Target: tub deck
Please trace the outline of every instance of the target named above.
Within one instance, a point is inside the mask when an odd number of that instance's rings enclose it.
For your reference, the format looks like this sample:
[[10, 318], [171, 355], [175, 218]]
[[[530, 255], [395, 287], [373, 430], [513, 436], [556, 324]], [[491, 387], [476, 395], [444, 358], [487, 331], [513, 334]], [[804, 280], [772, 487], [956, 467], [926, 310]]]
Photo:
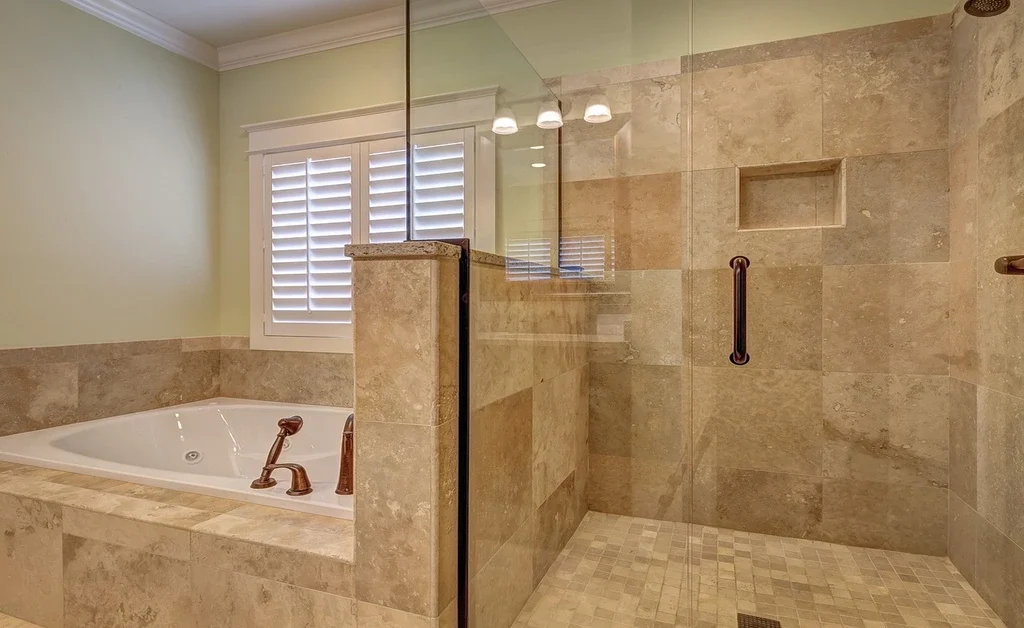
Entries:
[[0, 590], [0, 619], [6, 615], [41, 626], [80, 625], [78, 619], [116, 609], [143, 617], [154, 614], [178, 622], [170, 625], [228, 625], [232, 614], [254, 596], [270, 596], [284, 614], [298, 618], [309, 612], [351, 614], [353, 602], [354, 526], [351, 520], [275, 508], [209, 496], [0, 461], [0, 528], [6, 531], [0, 542], [10, 551], [0, 551], [0, 572], [7, 578]]

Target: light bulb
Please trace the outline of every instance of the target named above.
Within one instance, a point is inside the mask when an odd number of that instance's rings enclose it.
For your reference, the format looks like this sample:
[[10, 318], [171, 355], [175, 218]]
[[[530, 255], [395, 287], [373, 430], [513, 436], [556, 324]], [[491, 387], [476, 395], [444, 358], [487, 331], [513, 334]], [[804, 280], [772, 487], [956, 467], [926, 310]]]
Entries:
[[607, 96], [602, 93], [599, 93], [592, 96], [588, 101], [584, 115], [584, 120], [589, 123], [597, 124], [607, 122], [611, 120], [612, 116]]
[[542, 168], [546, 167], [546, 164], [541, 162], [535, 162], [537, 163], [533, 163], [530, 165], [534, 168]]
[[547, 101], [541, 107], [537, 119], [537, 127], [547, 130], [552, 130], [557, 129], [563, 126], [562, 114], [556, 101]]
[[502, 135], [511, 135], [517, 133], [519, 129], [513, 112], [510, 108], [506, 107], [498, 110], [493, 122], [492, 130], [495, 134]]

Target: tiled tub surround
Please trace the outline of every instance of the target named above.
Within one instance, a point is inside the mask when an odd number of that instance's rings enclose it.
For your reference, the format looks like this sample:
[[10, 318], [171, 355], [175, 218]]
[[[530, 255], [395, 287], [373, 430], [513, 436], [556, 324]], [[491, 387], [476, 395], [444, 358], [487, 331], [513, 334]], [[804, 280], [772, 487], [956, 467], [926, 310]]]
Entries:
[[[948, 153], [950, 22], [946, 16], [718, 52], [561, 80], [562, 99], [577, 104], [603, 84], [617, 118], [608, 138], [566, 122], [563, 226], [565, 235], [603, 235], [614, 247], [615, 276], [591, 285], [599, 305], [591, 332], [607, 341], [590, 345], [589, 505], [592, 510], [683, 522], [692, 510], [694, 522], [712, 526], [937, 555], [947, 551], [949, 347], [949, 176]], [[737, 168], [842, 159], [845, 170], [846, 226], [764, 230], [738, 230]], [[750, 257], [748, 318], [751, 365], [738, 369], [727, 362], [732, 340], [731, 257]], [[785, 207], [791, 190], [769, 185], [780, 196], [760, 199], [767, 206]], [[686, 116], [692, 116], [692, 166], [688, 161]]]
[[586, 491], [588, 472], [587, 425], [589, 380], [584, 332], [589, 314], [588, 297], [582, 282], [558, 278], [534, 281], [510, 281], [503, 260], [494, 256], [474, 254], [471, 272], [470, 510], [471, 625], [492, 628], [508, 628], [587, 512]]
[[0, 613], [46, 628], [136, 628], [143, 625], [159, 628], [276, 628], [282, 626], [379, 626], [380, 608], [354, 601], [354, 526], [349, 521], [45, 469], [0, 463]]
[[957, 13], [953, 36], [950, 146], [952, 215], [950, 292], [952, 341], [951, 380], [949, 553], [954, 563], [1011, 627], [1024, 627], [1024, 411], [1024, 282], [1021, 277], [998, 275], [993, 270], [994, 259], [1024, 251], [1024, 187], [1021, 176], [1024, 167], [1024, 8], [1019, 1], [1000, 17], [979, 20]]
[[[352, 519], [352, 496], [335, 495], [339, 475], [341, 431], [351, 409], [235, 400], [222, 398], [26, 433], [0, 437], [0, 460], [44, 467], [166, 488], [218, 496], [244, 502]], [[277, 486], [255, 491], [249, 484], [260, 475], [269, 449], [278, 434], [278, 419], [299, 415], [304, 421], [300, 431], [288, 438], [280, 463], [301, 463], [313, 485], [313, 493], [303, 496], [287, 496], [292, 480], [284, 469], [276, 471]], [[190, 462], [185, 457], [190, 452], [198, 452], [201, 458]]]
[[310, 353], [249, 350], [247, 337], [206, 337], [102, 344], [0, 350], [0, 436], [155, 409], [222, 396], [276, 402], [352, 407], [354, 399], [353, 363], [351, 354]]

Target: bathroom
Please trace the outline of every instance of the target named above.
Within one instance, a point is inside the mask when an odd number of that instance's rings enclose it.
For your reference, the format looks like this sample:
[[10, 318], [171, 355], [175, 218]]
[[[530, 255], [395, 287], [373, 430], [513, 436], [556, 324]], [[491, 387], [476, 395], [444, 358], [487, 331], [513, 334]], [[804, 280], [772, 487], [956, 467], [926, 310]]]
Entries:
[[1020, 627], [1024, 619], [1024, 247], [1024, 0], [316, 0], [3, 0], [0, 4], [0, 290], [0, 628], [159, 627], [471, 627], [666, 626], [745, 628]]

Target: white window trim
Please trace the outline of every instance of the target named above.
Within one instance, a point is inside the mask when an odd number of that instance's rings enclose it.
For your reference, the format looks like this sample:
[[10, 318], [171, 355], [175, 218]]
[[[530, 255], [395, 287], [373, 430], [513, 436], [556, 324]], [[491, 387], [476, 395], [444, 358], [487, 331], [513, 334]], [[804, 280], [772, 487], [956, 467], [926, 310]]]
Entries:
[[[353, 353], [352, 337], [267, 336], [264, 322], [270, 298], [266, 278], [269, 271], [264, 250], [269, 222], [266, 215], [269, 205], [266, 201], [265, 158], [275, 154], [390, 138], [404, 138], [406, 134], [406, 109], [404, 101], [371, 107], [242, 126], [249, 136], [250, 224], [249, 268], [250, 282], [250, 347], [259, 350], [340, 353]], [[496, 234], [496, 156], [494, 143], [488, 134], [496, 109], [497, 87], [412, 100], [413, 134], [474, 127], [475, 140], [470, 146], [475, 157], [466, 161], [467, 196], [472, 195], [474, 211], [466, 219], [466, 229], [476, 249], [494, 250]]]

